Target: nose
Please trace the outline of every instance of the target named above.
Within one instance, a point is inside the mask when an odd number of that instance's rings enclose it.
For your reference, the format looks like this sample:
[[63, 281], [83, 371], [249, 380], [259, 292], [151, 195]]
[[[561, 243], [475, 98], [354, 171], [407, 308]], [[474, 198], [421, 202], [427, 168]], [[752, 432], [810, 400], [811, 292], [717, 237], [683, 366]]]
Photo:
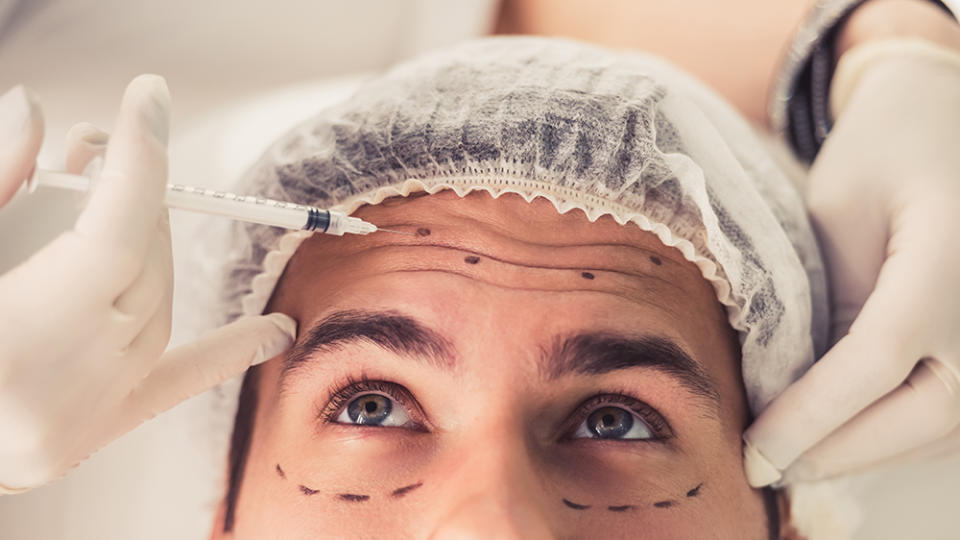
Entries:
[[548, 514], [543, 506], [543, 482], [521, 437], [508, 437], [500, 433], [480, 440], [465, 441], [451, 457], [443, 491], [436, 521], [429, 536], [430, 540], [515, 539], [553, 539], [549, 525]]
[[447, 540], [500, 539], [504, 540], [523, 539], [549, 539], [553, 537], [541, 517], [530, 511], [529, 505], [525, 508], [510, 504], [510, 501], [499, 500], [487, 493], [476, 493], [469, 497], [459, 501], [458, 505], [442, 518], [431, 536], [431, 540]]

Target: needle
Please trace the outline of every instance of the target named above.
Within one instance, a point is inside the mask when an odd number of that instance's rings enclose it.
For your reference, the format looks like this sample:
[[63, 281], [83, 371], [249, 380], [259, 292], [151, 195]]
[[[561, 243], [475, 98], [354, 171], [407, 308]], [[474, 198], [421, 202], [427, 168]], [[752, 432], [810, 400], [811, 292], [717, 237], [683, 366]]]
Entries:
[[405, 235], [413, 236], [417, 236], [413, 233], [409, 232], [392, 230], [390, 229], [386, 229], [378, 227], [377, 232], [381, 231], [386, 232]]

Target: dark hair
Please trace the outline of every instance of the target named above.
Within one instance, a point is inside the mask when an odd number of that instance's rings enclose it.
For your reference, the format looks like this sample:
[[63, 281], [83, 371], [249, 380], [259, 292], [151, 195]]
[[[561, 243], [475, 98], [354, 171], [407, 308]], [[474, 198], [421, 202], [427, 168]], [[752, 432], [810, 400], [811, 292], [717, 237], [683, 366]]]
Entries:
[[[258, 389], [260, 377], [259, 366], [254, 366], [247, 371], [241, 387], [229, 452], [229, 465], [228, 486], [225, 501], [226, 507], [223, 532], [229, 532], [233, 529], [237, 502], [253, 434], [258, 398]], [[771, 540], [779, 539], [780, 517], [776, 496], [776, 491], [769, 487], [763, 489], [764, 506], [767, 519], [768, 535]]]
[[258, 401], [258, 389], [260, 377], [259, 366], [254, 366], [247, 371], [242, 382], [230, 445], [228, 457], [228, 487], [225, 499], [226, 508], [223, 528], [223, 532], [230, 532], [233, 528], [237, 501], [251, 444]]

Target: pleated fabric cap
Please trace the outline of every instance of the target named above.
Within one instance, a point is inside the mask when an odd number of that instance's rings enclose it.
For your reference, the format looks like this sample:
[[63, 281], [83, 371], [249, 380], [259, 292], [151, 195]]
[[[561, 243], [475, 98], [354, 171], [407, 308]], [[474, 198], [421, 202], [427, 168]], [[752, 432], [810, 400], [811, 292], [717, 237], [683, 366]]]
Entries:
[[[496, 197], [506, 192], [549, 199], [561, 213], [579, 208], [591, 221], [607, 214], [623, 225], [647, 230], [695, 264], [712, 286], [741, 342], [743, 379], [751, 408], [755, 414], [810, 366], [827, 344], [826, 287], [822, 262], [800, 197], [746, 123], [711, 90], [664, 61], [648, 55], [615, 51], [559, 39], [503, 37], [473, 41], [410, 61], [366, 82], [350, 99], [301, 124], [271, 146], [235, 189], [241, 193], [348, 211], [414, 192], [452, 190], [461, 195], [482, 189]], [[261, 313], [291, 255], [309, 234], [243, 223], [232, 229], [220, 311], [228, 318]]]

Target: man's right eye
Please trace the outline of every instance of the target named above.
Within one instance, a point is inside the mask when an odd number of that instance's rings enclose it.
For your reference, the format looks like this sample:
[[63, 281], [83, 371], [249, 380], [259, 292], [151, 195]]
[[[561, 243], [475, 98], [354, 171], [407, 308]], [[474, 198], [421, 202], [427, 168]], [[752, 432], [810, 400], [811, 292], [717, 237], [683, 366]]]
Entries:
[[570, 417], [575, 421], [567, 433], [568, 439], [589, 439], [612, 440], [631, 442], [651, 442], [662, 441], [673, 436], [673, 432], [663, 416], [652, 407], [640, 400], [622, 392], [614, 393], [605, 393], [601, 392], [581, 403]]
[[336, 418], [336, 423], [392, 427], [408, 427], [412, 422], [409, 415], [402, 406], [398, 404], [389, 396], [377, 393], [366, 393], [358, 396], [349, 401]]
[[322, 418], [328, 422], [338, 424], [375, 427], [397, 427], [426, 432], [424, 413], [411, 393], [401, 385], [387, 381], [355, 380], [351, 379], [331, 393], [330, 397], [321, 414]]
[[633, 440], [649, 439], [654, 438], [652, 431], [641, 418], [634, 413], [622, 407], [616, 406], [605, 406], [590, 413], [578, 427], [571, 438], [587, 438]]

